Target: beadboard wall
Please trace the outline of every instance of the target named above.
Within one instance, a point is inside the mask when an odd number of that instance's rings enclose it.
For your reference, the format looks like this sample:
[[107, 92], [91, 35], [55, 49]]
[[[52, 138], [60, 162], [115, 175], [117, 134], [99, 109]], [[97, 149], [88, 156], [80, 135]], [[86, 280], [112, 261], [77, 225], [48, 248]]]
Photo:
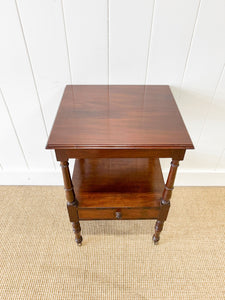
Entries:
[[[225, 0], [78, 0], [9, 0], [0, 2], [0, 94], [0, 184], [62, 185], [60, 169], [53, 152], [44, 149], [65, 85], [72, 84], [169, 84], [171, 88], [195, 146], [196, 150], [187, 152], [185, 161], [181, 163], [177, 177], [176, 185], [225, 185], [225, 4]], [[169, 166], [169, 159], [161, 161], [165, 176]]]

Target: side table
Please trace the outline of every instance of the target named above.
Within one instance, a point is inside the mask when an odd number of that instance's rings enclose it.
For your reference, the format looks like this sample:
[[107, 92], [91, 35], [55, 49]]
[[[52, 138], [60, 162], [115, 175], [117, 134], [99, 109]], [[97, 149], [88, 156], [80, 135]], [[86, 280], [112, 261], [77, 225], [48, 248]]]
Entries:
[[[79, 246], [82, 242], [80, 220], [93, 220], [156, 219], [155, 231], [153, 238], [155, 245], [159, 240], [161, 232], [169, 211], [172, 192], [179, 161], [184, 159], [186, 149], [194, 149], [193, 145], [169, 87], [165, 85], [67, 85], [45, 149], [55, 149], [56, 158], [61, 164], [68, 211], [75, 235], [75, 240]], [[171, 165], [166, 184], [164, 184], [159, 158], [172, 158]], [[72, 178], [70, 174], [68, 159], [76, 159]]]

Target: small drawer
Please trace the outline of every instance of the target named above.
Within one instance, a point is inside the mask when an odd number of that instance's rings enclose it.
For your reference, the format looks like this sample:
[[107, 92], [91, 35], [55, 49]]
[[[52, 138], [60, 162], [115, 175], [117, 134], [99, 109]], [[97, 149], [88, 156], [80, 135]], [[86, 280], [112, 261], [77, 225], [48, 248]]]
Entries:
[[114, 209], [90, 208], [92, 209], [81, 208], [79, 210], [78, 208], [79, 219], [82, 220], [108, 220], [106, 219], [111, 220], [116, 219], [115, 216], [115, 211]]
[[155, 219], [158, 217], [159, 209], [157, 208], [128, 208], [124, 209], [124, 208], [120, 210], [121, 215], [121, 219]]
[[78, 209], [79, 217], [80, 220], [118, 220], [139, 219], [155, 219], [158, 217], [159, 209], [155, 208], [112, 208], [102, 209], [100, 208], [84, 209], [80, 208], [82, 209]]

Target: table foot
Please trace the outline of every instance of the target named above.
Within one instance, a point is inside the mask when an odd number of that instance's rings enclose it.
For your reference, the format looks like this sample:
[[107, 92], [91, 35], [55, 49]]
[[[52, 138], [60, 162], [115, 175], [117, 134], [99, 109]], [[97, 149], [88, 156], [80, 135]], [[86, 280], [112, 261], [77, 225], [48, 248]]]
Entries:
[[78, 246], [82, 246], [82, 243], [83, 239], [81, 235], [80, 238], [80, 239], [75, 238], [75, 240]]
[[73, 231], [75, 234], [75, 240], [78, 246], [81, 246], [82, 244], [83, 239], [81, 233], [81, 229], [79, 221], [77, 222], [72, 222]]
[[156, 237], [155, 233], [152, 238], [152, 239], [154, 243], [154, 245], [158, 245], [159, 243], [159, 239], [161, 238], [157, 237]]
[[152, 238], [155, 245], [157, 245], [160, 239], [160, 234], [163, 228], [163, 226], [164, 222], [157, 220], [155, 226], [155, 233]]

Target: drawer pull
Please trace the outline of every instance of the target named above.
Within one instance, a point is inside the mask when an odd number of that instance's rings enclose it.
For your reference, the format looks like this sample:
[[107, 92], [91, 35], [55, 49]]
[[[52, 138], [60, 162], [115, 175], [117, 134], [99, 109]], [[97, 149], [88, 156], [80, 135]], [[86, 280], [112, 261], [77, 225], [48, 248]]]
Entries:
[[122, 215], [121, 212], [116, 212], [116, 219], [121, 219]]

